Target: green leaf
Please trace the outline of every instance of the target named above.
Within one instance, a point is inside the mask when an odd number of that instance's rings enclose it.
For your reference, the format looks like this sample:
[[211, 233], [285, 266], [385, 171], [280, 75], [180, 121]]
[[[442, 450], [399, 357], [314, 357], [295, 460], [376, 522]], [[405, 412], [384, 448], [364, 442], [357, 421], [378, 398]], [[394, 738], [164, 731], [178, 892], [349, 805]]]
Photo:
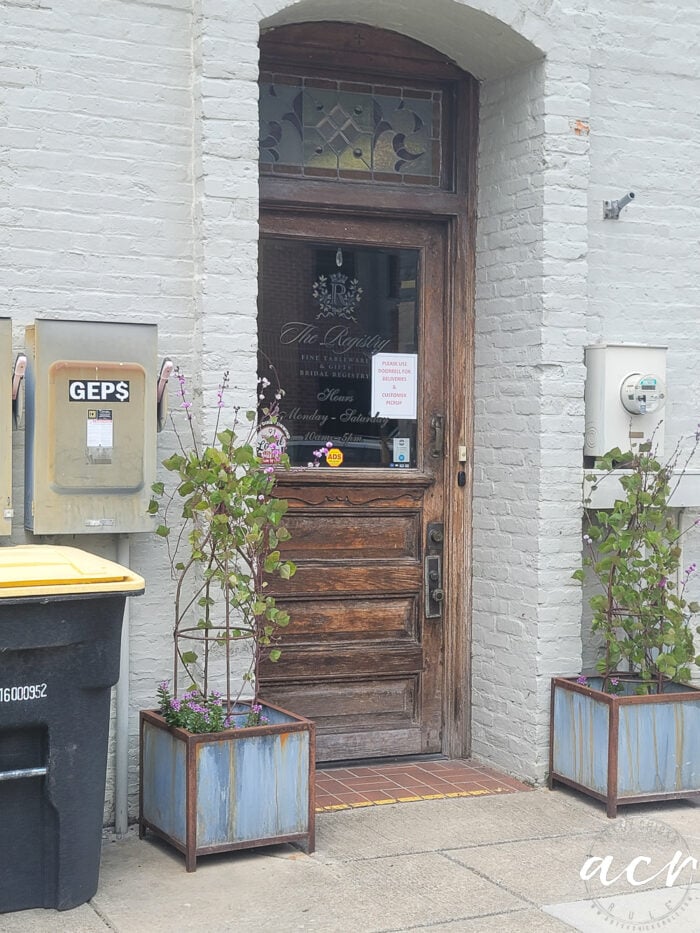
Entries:
[[162, 462], [163, 466], [170, 471], [175, 471], [180, 470], [185, 463], [185, 459], [179, 454], [174, 454]]
[[264, 570], [268, 573], [272, 572], [276, 569], [279, 562], [280, 557], [280, 553], [277, 549], [266, 556], [264, 562]]
[[186, 651], [181, 656], [182, 662], [185, 664], [192, 664], [196, 662], [198, 657], [197, 653], [193, 651]]
[[577, 569], [572, 575], [572, 579], [579, 580], [577, 581], [584, 582], [585, 580], [585, 571], [582, 569]]
[[281, 649], [272, 649], [269, 654], [269, 660], [272, 662], [277, 662], [281, 656]]
[[161, 524], [155, 529], [155, 533], [162, 537], [167, 537], [170, 533], [170, 529], [166, 526]]

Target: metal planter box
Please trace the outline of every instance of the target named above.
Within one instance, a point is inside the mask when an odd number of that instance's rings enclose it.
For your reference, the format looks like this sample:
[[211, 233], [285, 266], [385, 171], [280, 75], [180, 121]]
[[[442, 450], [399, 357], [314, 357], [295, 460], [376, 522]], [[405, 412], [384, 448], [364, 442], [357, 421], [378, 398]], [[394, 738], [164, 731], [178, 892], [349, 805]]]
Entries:
[[631, 695], [611, 695], [602, 691], [602, 677], [589, 677], [589, 687], [578, 684], [575, 678], [552, 678], [549, 779], [550, 790], [556, 781], [568, 785], [606, 803], [608, 817], [615, 818], [618, 806], [700, 795], [700, 689], [688, 685], [671, 683], [663, 694], [643, 696]]
[[196, 734], [168, 725], [157, 711], [142, 711], [140, 715], [140, 791], [139, 832], [141, 839], [149, 829], [185, 854], [187, 871], [195, 871], [197, 856], [285, 842], [298, 843], [306, 852], [313, 852], [315, 843], [315, 726], [313, 722], [263, 702], [263, 715], [270, 720], [269, 724], [209, 734]]

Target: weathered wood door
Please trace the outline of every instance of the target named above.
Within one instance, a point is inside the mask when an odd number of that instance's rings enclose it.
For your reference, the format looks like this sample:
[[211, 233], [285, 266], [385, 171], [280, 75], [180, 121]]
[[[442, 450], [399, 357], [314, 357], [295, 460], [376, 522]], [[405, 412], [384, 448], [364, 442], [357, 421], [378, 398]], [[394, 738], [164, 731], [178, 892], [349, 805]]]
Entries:
[[[446, 372], [450, 370], [445, 341], [447, 240], [445, 227], [437, 221], [411, 221], [283, 210], [264, 212], [261, 218], [259, 334], [261, 376], [269, 375], [270, 362], [285, 393], [280, 419], [294, 470], [282, 477], [279, 492], [290, 501], [288, 555], [299, 565], [295, 577], [277, 591], [293, 620], [282, 641], [282, 660], [263, 669], [265, 698], [316, 720], [318, 757], [321, 761], [440, 752], [443, 713], [443, 634], [448, 603], [443, 599], [444, 541]], [[314, 451], [330, 445], [332, 453], [313, 469]]]

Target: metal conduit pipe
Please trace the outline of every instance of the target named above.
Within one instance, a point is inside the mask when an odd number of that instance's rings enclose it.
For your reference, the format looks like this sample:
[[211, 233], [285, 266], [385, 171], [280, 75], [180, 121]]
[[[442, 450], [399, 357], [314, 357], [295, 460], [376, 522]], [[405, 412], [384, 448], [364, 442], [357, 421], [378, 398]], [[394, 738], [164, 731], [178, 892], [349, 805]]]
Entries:
[[[128, 763], [129, 741], [129, 697], [130, 675], [130, 600], [126, 599], [125, 604], [122, 630], [120, 660], [120, 676], [116, 686], [115, 707], [115, 832], [118, 837], [125, 835], [128, 828]], [[119, 535], [117, 541], [117, 563], [129, 568], [130, 564], [130, 541], [128, 535]]]

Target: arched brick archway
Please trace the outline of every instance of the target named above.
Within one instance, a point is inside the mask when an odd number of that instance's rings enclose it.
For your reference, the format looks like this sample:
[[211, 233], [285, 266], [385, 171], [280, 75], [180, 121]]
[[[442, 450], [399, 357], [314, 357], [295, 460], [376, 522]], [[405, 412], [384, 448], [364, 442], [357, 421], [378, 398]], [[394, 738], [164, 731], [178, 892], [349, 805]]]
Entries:
[[[202, 339], [206, 370], [216, 373], [216, 361], [233, 351], [243, 373], [253, 372], [251, 303], [256, 290], [254, 273], [257, 249], [256, 92], [258, 31], [289, 21], [341, 19], [395, 29], [438, 49], [481, 80], [480, 99], [476, 246], [473, 545], [473, 614], [463, 622], [472, 633], [472, 751], [524, 777], [541, 778], [545, 769], [548, 675], [577, 670], [580, 656], [580, 598], [568, 579], [579, 558], [579, 523], [575, 508], [563, 511], [561, 501], [578, 501], [579, 434], [582, 424], [582, 342], [586, 296], [588, 139], [572, 127], [588, 117], [587, 49], [593, 24], [583, 15], [559, 24], [551, 10], [543, 17], [520, 0], [422, 3], [317, 2], [308, 0], [293, 4], [262, 0], [253, 8], [241, 3], [221, 4], [202, 2], [200, 74], [195, 90], [202, 119], [196, 122], [198, 194], [197, 217], [202, 245], [198, 297], [202, 315]], [[235, 262], [223, 273], [217, 260], [223, 241], [233, 244]], [[232, 314], [240, 326], [221, 342], [220, 314], [230, 324]], [[250, 36], [250, 56], [241, 55], [241, 35]], [[215, 393], [215, 375], [204, 391]]]

